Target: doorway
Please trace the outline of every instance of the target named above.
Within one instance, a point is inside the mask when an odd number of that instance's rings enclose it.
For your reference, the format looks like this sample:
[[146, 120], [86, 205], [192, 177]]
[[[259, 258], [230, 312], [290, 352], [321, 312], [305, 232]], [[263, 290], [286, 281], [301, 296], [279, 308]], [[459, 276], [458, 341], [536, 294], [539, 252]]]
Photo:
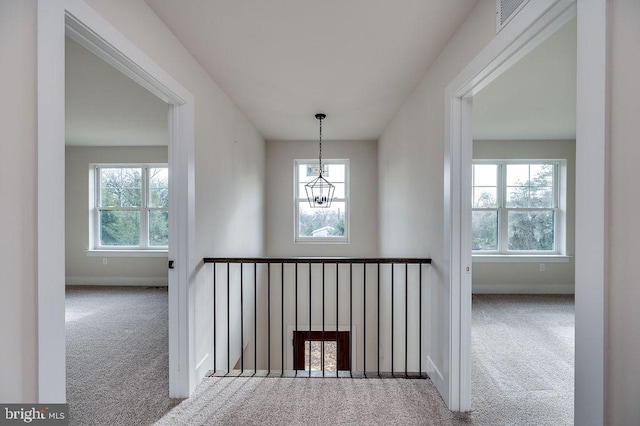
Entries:
[[[66, 392], [71, 417], [80, 423], [91, 423], [93, 418], [113, 419], [114, 412], [132, 418], [158, 418], [170, 408], [169, 394], [167, 265], [168, 235], [168, 105], [75, 41], [65, 37], [65, 261]], [[145, 409], [140, 409], [140, 398], [145, 400]]]
[[[466, 200], [471, 199], [470, 180], [470, 168], [472, 156], [472, 106], [471, 97], [485, 85], [574, 16], [579, 11], [577, 46], [578, 63], [576, 129], [577, 148], [576, 229], [576, 281], [581, 285], [577, 287], [576, 320], [576, 373], [575, 420], [576, 424], [604, 418], [604, 306], [605, 231], [604, 207], [593, 209], [593, 205], [604, 206], [605, 156], [607, 138], [606, 65], [607, 2], [599, 1], [588, 4], [570, 1], [559, 1], [549, 8], [541, 3], [530, 2], [510, 24], [512, 31], [507, 34], [504, 29], [445, 90], [446, 108], [445, 217], [450, 219], [445, 236], [445, 246], [452, 256], [445, 273], [445, 281], [451, 282], [450, 309], [451, 330], [450, 339], [454, 345], [460, 344], [459, 350], [455, 347], [449, 352], [452, 369], [450, 388], [445, 391], [450, 408], [467, 412], [471, 407], [470, 368], [471, 316], [471, 259], [470, 206]], [[592, 189], [595, 182], [600, 182], [597, 192]]]
[[38, 211], [38, 284], [38, 400], [50, 402], [66, 402], [65, 383], [64, 292], [65, 275], [64, 224], [65, 220], [64, 191], [65, 182], [64, 157], [64, 69], [65, 33], [165, 101], [170, 104], [169, 115], [170, 130], [168, 161], [173, 174], [169, 181], [170, 193], [169, 232], [172, 243], [169, 249], [169, 259], [174, 260], [175, 268], [169, 272], [169, 378], [171, 397], [187, 397], [196, 386], [194, 375], [190, 374], [193, 367], [188, 355], [190, 342], [193, 338], [189, 315], [191, 281], [195, 264], [190, 255], [193, 250], [195, 205], [193, 174], [189, 172], [193, 166], [194, 150], [194, 121], [193, 96], [84, 3], [55, 1], [37, 3], [38, 25], [38, 158], [46, 160], [38, 162], [38, 203], [49, 207]]
[[495, 423], [506, 414], [487, 407], [503, 407], [512, 423], [536, 423], [573, 424], [575, 328], [574, 302], [575, 200], [576, 18], [567, 23], [493, 81], [473, 96], [472, 224], [471, 228], [473, 265], [472, 272], [472, 411], [484, 423]]

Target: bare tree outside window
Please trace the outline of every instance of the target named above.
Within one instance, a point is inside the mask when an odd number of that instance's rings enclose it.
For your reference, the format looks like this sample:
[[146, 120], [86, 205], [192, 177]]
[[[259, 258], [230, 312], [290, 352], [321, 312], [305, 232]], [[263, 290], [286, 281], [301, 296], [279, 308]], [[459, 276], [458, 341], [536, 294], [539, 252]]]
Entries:
[[473, 165], [472, 236], [472, 249], [476, 252], [556, 252], [556, 221], [558, 202], [557, 164], [553, 162], [529, 163], [479, 163]]

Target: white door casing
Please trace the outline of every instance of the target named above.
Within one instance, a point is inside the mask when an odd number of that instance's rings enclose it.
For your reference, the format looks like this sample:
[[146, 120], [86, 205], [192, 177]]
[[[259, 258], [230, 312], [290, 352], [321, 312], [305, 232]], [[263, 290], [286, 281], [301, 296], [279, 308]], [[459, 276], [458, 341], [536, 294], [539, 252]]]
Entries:
[[194, 351], [192, 275], [197, 263], [193, 258], [195, 237], [194, 134], [194, 96], [183, 87], [82, 0], [38, 0], [37, 12], [38, 48], [38, 140], [37, 144], [38, 166], [38, 206], [48, 206], [37, 211], [38, 249], [37, 293], [38, 297], [38, 400], [43, 403], [66, 402], [64, 306], [64, 285], [65, 281], [64, 260], [64, 174], [64, 77], [64, 36], [68, 35], [170, 105], [169, 116], [169, 166], [170, 170], [169, 243], [169, 259], [174, 261], [175, 269], [169, 271], [169, 381], [171, 397], [188, 397], [196, 385], [195, 363], [192, 359]]
[[[606, 237], [606, 224], [604, 220], [607, 134], [606, 129], [606, 0], [531, 0], [445, 89], [445, 250], [444, 281], [449, 284], [449, 291], [440, 302], [449, 307], [449, 330], [447, 342], [440, 342], [449, 353], [450, 371], [441, 381], [433, 380], [451, 410], [468, 412], [471, 408], [471, 230], [470, 177], [472, 154], [472, 96], [547, 38], [578, 13], [578, 59], [577, 156], [577, 188], [576, 235], [581, 235], [582, 241], [576, 243], [576, 424], [603, 424], [604, 402], [604, 307], [606, 302], [604, 281]], [[590, 180], [582, 179], [581, 170], [589, 170]], [[597, 273], [584, 276], [578, 271], [593, 271], [595, 266]], [[600, 210], [586, 207], [593, 204], [603, 206]], [[598, 131], [592, 133], [594, 122]], [[580, 102], [588, 98], [595, 102]], [[595, 252], [588, 247], [598, 247]], [[583, 381], [589, 385], [578, 386]]]

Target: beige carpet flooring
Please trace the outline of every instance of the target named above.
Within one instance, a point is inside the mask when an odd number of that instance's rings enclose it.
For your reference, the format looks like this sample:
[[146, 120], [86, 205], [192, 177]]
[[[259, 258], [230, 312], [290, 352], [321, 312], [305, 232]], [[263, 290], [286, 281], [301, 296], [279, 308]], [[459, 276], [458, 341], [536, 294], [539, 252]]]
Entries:
[[471, 414], [449, 413], [430, 380], [382, 379], [338, 379], [206, 378], [191, 398], [183, 402], [156, 424], [160, 426], [179, 425], [466, 425], [560, 426], [573, 424], [573, 387], [574, 305], [573, 298], [568, 296], [509, 296], [484, 295], [473, 297], [472, 374], [473, 396]]
[[159, 419], [180, 401], [168, 398], [168, 309], [167, 288], [68, 286], [66, 290], [66, 329], [67, 401], [70, 406], [70, 425], [98, 425], [102, 426], [149, 425]]
[[179, 425], [372, 425], [452, 425], [465, 424], [466, 415], [453, 413], [447, 410], [430, 380], [323, 378], [273, 378], [221, 377], [205, 379], [192, 397], [182, 403], [156, 424], [160, 426]]
[[467, 414], [449, 413], [430, 380], [371, 379], [206, 378], [192, 397], [182, 402], [168, 398], [167, 290], [127, 287], [67, 287], [67, 391], [72, 425], [147, 425], [155, 422], [159, 425], [340, 425], [568, 425], [573, 423], [573, 298], [564, 296], [474, 296], [473, 307], [472, 353], [473, 411]]
[[472, 418], [474, 423], [483, 425], [560, 426], [573, 424], [574, 375], [574, 296], [474, 295], [473, 302], [472, 353]]

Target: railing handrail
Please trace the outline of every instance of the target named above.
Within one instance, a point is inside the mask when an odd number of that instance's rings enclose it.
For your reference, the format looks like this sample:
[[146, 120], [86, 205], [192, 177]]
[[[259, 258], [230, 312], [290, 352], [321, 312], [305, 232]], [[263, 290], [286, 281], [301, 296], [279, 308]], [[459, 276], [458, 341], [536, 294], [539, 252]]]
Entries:
[[202, 262], [207, 263], [274, 263], [278, 264], [283, 263], [310, 263], [319, 264], [323, 263], [328, 264], [344, 264], [348, 263], [359, 264], [432, 264], [431, 258], [410, 258], [378, 257], [365, 258], [357, 257], [205, 257]]

